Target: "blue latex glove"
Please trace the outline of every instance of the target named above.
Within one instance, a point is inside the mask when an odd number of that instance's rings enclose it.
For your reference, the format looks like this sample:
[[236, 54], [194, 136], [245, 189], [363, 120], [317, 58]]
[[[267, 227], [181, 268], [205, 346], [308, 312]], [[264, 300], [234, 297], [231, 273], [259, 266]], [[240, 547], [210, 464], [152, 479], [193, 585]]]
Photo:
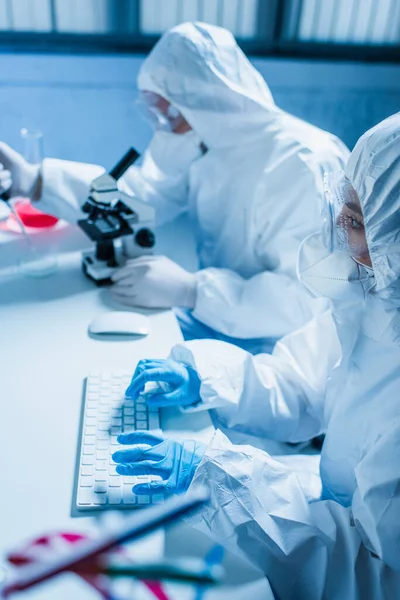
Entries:
[[193, 440], [177, 441], [147, 432], [135, 432], [118, 436], [118, 442], [125, 445], [131, 445], [130, 449], [120, 450], [114, 453], [112, 457], [117, 464], [116, 470], [119, 474], [127, 476], [154, 475], [161, 477], [163, 481], [155, 481], [136, 485], [132, 488], [135, 494], [142, 495], [163, 494], [167, 496], [187, 490], [193, 478], [195, 471], [202, 459], [206, 448], [204, 444]]
[[136, 400], [139, 394], [143, 392], [147, 382], [163, 382], [167, 384], [168, 389], [163, 391], [152, 393], [147, 398], [147, 402], [149, 406], [157, 407], [174, 406], [184, 406], [194, 404], [200, 400], [200, 380], [196, 371], [192, 368], [184, 363], [168, 359], [140, 360], [130, 384], [125, 393], [126, 397]]

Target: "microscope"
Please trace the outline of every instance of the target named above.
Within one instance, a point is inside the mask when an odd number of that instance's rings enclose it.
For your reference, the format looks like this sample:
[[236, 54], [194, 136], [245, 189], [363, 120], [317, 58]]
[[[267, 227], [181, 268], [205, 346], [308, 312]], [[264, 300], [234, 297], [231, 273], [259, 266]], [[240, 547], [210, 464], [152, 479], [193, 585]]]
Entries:
[[155, 221], [155, 209], [135, 196], [119, 191], [117, 181], [140, 156], [134, 148], [130, 148], [128, 151], [109, 173], [104, 173], [92, 181], [89, 196], [81, 210], [89, 216], [78, 221], [78, 225], [96, 245], [92, 250], [84, 252], [82, 265], [84, 273], [98, 285], [106, 285], [111, 283], [111, 277], [117, 268], [123, 266], [128, 258], [136, 258], [142, 255], [152, 254], [155, 243], [154, 225]]

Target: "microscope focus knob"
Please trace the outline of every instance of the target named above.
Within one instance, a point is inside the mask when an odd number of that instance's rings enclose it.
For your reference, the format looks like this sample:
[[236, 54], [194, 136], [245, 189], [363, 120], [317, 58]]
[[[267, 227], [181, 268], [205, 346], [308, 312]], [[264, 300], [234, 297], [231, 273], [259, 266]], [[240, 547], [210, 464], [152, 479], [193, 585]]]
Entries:
[[135, 238], [135, 242], [136, 242], [138, 246], [145, 248], [152, 248], [155, 244], [155, 236], [153, 232], [149, 229], [147, 228], [142, 228], [136, 233]]

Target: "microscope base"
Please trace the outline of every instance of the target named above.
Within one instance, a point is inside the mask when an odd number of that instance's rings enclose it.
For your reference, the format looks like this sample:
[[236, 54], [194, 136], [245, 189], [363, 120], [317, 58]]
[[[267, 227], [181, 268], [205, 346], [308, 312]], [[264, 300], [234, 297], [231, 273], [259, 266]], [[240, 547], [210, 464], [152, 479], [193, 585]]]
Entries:
[[117, 266], [110, 266], [106, 261], [98, 260], [94, 251], [83, 252], [82, 261], [82, 265], [83, 271], [88, 278], [95, 282], [97, 286], [103, 286], [110, 285], [112, 282], [111, 277], [116, 270], [126, 262], [122, 256], [117, 258]]

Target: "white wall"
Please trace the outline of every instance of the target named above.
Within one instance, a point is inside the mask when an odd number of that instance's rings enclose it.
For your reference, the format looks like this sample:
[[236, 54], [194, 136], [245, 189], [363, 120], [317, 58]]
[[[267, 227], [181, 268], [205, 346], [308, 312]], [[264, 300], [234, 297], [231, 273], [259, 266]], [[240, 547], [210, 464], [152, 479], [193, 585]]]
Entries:
[[[20, 145], [19, 132], [21, 127], [41, 128], [45, 135], [46, 155], [78, 160], [99, 162], [109, 168], [132, 143], [141, 151], [145, 148], [151, 132], [135, 111], [136, 77], [142, 60], [140, 56], [113, 56], [109, 57], [87, 56], [0, 54], [0, 138], [16, 146]], [[400, 65], [376, 65], [257, 59], [255, 63], [267, 80], [278, 104], [285, 109], [341, 136], [351, 147], [362, 132], [388, 115], [400, 110]]]

